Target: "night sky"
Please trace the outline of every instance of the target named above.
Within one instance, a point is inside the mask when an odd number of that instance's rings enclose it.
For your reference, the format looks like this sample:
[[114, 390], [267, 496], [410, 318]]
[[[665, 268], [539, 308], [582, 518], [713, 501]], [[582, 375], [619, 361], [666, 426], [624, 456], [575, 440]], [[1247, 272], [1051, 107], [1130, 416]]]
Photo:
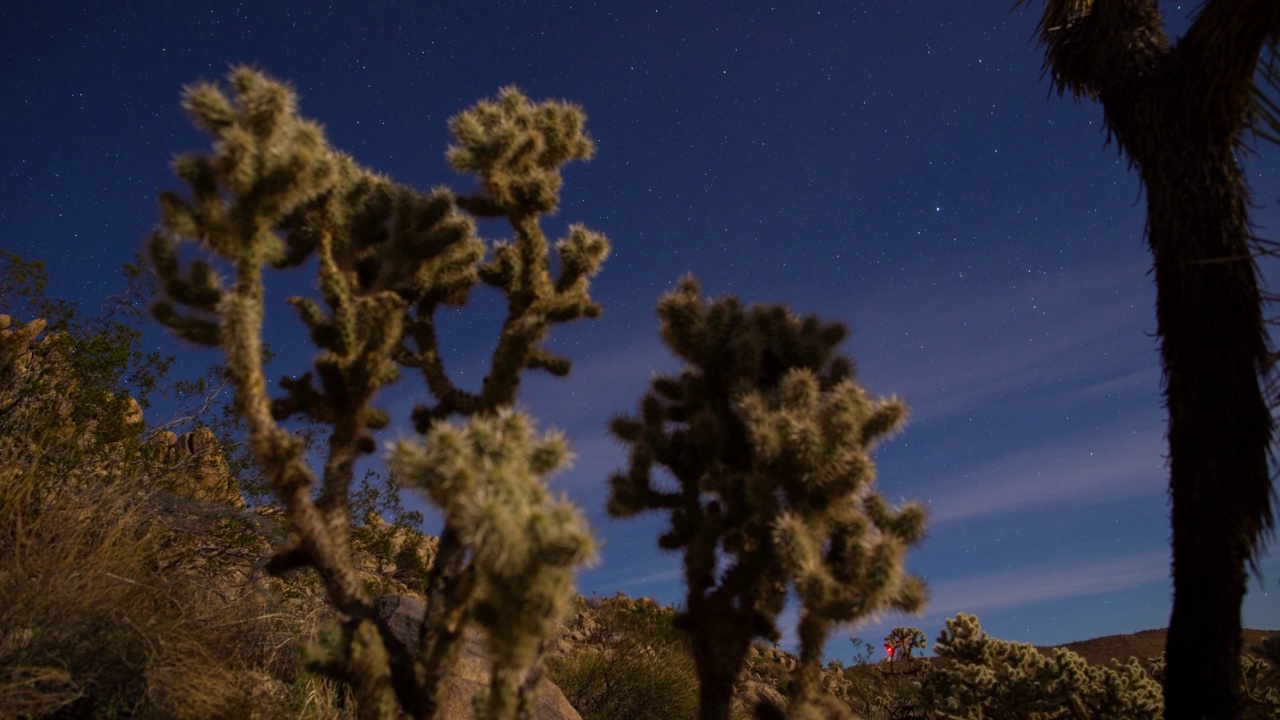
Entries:
[[[182, 84], [223, 78], [231, 64], [252, 63], [298, 88], [303, 114], [324, 123], [330, 142], [368, 167], [418, 188], [474, 186], [444, 164], [448, 117], [513, 83], [535, 99], [565, 98], [583, 106], [599, 151], [593, 161], [568, 168], [560, 212], [545, 225], [553, 239], [574, 221], [608, 234], [614, 251], [592, 289], [606, 315], [555, 331], [553, 345], [576, 362], [570, 378], [530, 377], [523, 400], [542, 426], [563, 428], [579, 458], [552, 483], [583, 506], [603, 544], [601, 562], [578, 580], [583, 595], [625, 593], [680, 603], [680, 558], [655, 549], [664, 515], [614, 522], [604, 514], [607, 475], [625, 463], [624, 450], [603, 432], [608, 416], [633, 409], [654, 371], [677, 367], [656, 336], [655, 300], [686, 272], [698, 275], [710, 295], [736, 294], [747, 302], [780, 302], [850, 324], [860, 381], [875, 395], [899, 394], [912, 409], [909, 426], [876, 453], [880, 487], [889, 500], [918, 499], [930, 508], [929, 535], [907, 564], [931, 586], [931, 601], [922, 617], [888, 615], [832, 636], [828, 656], [850, 658], [849, 634], [879, 641], [893, 625], [919, 625], [933, 643], [945, 617], [971, 611], [995, 637], [1048, 644], [1164, 626], [1170, 609], [1168, 508], [1152, 279], [1142, 235], [1146, 204], [1137, 176], [1106, 138], [1099, 107], [1051, 95], [1032, 38], [1040, 6], [1009, 12], [1007, 3], [714, 2], [681, 4], [443, 0], [339, 5], [232, 3], [18, 2], [0, 10], [0, 248], [47, 261], [54, 295], [79, 299], [89, 311], [125, 284], [119, 272], [158, 222], [157, 194], [180, 186], [167, 167], [173, 154], [209, 148], [177, 107]], [[482, 289], [471, 307], [446, 321], [448, 359], [463, 384], [478, 388], [501, 317], [497, 295]], [[311, 278], [274, 276], [269, 338], [280, 354], [272, 377], [303, 370], [311, 352], [283, 296], [309, 290]], [[1280, 152], [1266, 146], [1244, 160], [1263, 236], [1280, 239]], [[1280, 554], [1264, 555], [1243, 610], [1246, 627], [1280, 628]], [[191, 373], [219, 359], [215, 352], [184, 348], [154, 327], [146, 346], [182, 355]], [[409, 382], [382, 402], [399, 422], [383, 439], [405, 433], [417, 386]], [[1194, 5], [1160, 4], [1176, 32]], [[793, 607], [783, 619], [785, 647], [794, 646]], [[495, 240], [505, 228], [484, 224], [482, 233]]]

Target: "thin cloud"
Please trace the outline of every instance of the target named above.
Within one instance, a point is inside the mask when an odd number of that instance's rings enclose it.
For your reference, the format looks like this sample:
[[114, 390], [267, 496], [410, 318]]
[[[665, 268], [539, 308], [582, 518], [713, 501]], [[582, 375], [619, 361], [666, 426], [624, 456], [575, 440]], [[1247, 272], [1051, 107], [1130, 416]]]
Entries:
[[[851, 626], [840, 627], [829, 636], [828, 652], [842, 653], [847, 649], [832, 643], [852, 632], [864, 638], [873, 639], [883, 636], [895, 625], [910, 624], [940, 626], [943, 620], [962, 612], [973, 614], [1014, 609], [1018, 607], [1123, 591], [1156, 583], [1168, 583], [1169, 558], [1167, 553], [1156, 552], [1078, 563], [1061, 562], [1033, 565], [929, 583], [931, 599], [922, 617], [905, 621], [896, 613], [883, 613]], [[793, 600], [779, 618], [778, 627], [782, 634], [781, 647], [792, 650], [799, 646], [795, 627], [799, 607]]]
[[[900, 300], [907, 311], [890, 316], [870, 315], [855, 323], [859, 336], [872, 342], [855, 350], [864, 368], [874, 375], [872, 386], [877, 392], [897, 392], [910, 404], [916, 422], [932, 422], [987, 402], [992, 398], [1043, 383], [1048, 367], [1070, 368], [1071, 375], [1081, 379], [1115, 372], [1123, 360], [1115, 355], [1115, 337], [1134, 338], [1125, 346], [1139, 351], [1143, 330], [1152, 323], [1148, 312], [1137, 310], [1148, 298], [1139, 296], [1143, 271], [1136, 267], [1088, 267], [1040, 280], [1012, 297], [1008, 286], [988, 284], [961, 297], [942, 298], [913, 292]], [[1045, 317], [1033, 326], [1013, 320], [1026, 312]], [[878, 296], [876, 306], [898, 306], [893, 300]], [[1122, 371], [1134, 372], [1131, 358]]]
[[[662, 562], [656, 557], [651, 561], [647, 561], [637, 566], [604, 568], [583, 574], [580, 587], [605, 587], [615, 591], [625, 592], [635, 597], [644, 595], [657, 598], [664, 597], [675, 598], [671, 591], [682, 589], [683, 571], [678, 563]], [[668, 585], [662, 592], [654, 593], [651, 588], [656, 585]], [[645, 591], [637, 592], [632, 588], [649, 588]]]
[[946, 489], [927, 498], [931, 524], [937, 524], [983, 516], [1005, 514], [1038, 506], [1097, 502], [1162, 487], [1164, 474], [1160, 438], [1154, 431], [1144, 435], [1116, 436], [1104, 429], [1071, 443], [1031, 449], [967, 470], [962, 477], [954, 477], [939, 484]]
[[1169, 555], [1165, 552], [1152, 552], [1082, 563], [1049, 563], [930, 583], [932, 599], [926, 610], [929, 617], [950, 616], [960, 612], [974, 612], [1116, 592], [1159, 582], [1169, 582]]
[[[832, 639], [851, 634], [870, 640], [885, 636], [895, 625], [914, 625], [933, 631], [941, 627], [945, 620], [962, 612], [981, 615], [984, 626], [998, 625], [1000, 620], [1029, 607], [1135, 590], [1157, 584], [1169, 584], [1169, 555], [1165, 552], [1152, 552], [1081, 562], [1052, 562], [930, 582], [930, 601], [922, 616], [905, 618], [899, 614], [889, 614], [846, 627], [832, 635]], [[847, 646], [829, 643], [830, 649], [838, 653], [847, 652]]]

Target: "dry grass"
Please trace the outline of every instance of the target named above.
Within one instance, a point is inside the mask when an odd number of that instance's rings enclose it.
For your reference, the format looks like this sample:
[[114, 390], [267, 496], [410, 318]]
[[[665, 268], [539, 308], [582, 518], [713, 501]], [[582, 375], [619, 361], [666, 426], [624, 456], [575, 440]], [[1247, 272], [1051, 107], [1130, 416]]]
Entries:
[[[63, 472], [55, 476], [38, 454], [0, 457], [0, 697], [6, 699], [0, 717], [282, 718], [289, 717], [342, 718], [346, 713], [332, 684], [299, 672], [296, 643], [307, 631], [313, 612], [304, 596], [287, 608], [246, 581], [253, 566], [243, 559], [255, 554], [230, 548], [228, 557], [210, 557], [211, 542], [192, 542], [193, 535], [211, 538], [227, 532], [227, 521], [174, 516], [136, 474]], [[140, 453], [113, 466], [141, 468]], [[101, 456], [88, 452], [83, 460], [101, 468]], [[116, 446], [111, 452], [129, 454], [131, 448]], [[243, 541], [243, 527], [232, 533]]]
[[696, 718], [698, 711], [698, 689], [694, 662], [683, 637], [672, 625], [672, 612], [648, 600], [632, 600], [620, 597], [587, 602], [580, 599], [576, 618], [567, 631], [576, 635], [577, 641], [572, 649], [549, 659], [546, 672], [585, 720], [679, 720]]

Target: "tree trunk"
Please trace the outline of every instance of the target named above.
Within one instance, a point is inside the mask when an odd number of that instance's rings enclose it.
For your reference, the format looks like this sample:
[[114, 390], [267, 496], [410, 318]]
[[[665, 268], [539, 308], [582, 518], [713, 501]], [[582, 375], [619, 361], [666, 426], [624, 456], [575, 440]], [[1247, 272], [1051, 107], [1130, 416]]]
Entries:
[[1231, 145], [1204, 142], [1172, 143], [1179, 149], [1142, 164], [1149, 202], [1149, 242], [1155, 261], [1158, 324], [1166, 385], [1171, 499], [1174, 602], [1167, 641], [1166, 718], [1236, 718], [1239, 699], [1241, 636], [1240, 608], [1246, 588], [1246, 567], [1261, 526], [1259, 511], [1271, 502], [1267, 452], [1271, 437], [1271, 418], [1259, 381], [1259, 362], [1266, 353], [1261, 298], [1247, 238], [1246, 191]]
[[[703, 600], [695, 603], [677, 621], [689, 638], [699, 683], [699, 720], [729, 720], [734, 687], [751, 643], [752, 625], [750, 620], [723, 602]], [[690, 627], [698, 627], [696, 632], [689, 632]]]
[[1148, 198], [1148, 242], [1154, 257], [1158, 326], [1167, 403], [1174, 594], [1166, 652], [1165, 713], [1171, 719], [1237, 718], [1240, 692], [1241, 606], [1246, 587], [1246, 568], [1272, 519], [1269, 456], [1275, 428], [1264, 394], [1269, 349], [1247, 218], [1248, 189], [1236, 161], [1237, 148], [1256, 111], [1252, 85], [1260, 52], [1280, 34], [1280, 3], [1275, 0], [1206, 0], [1185, 36], [1171, 46], [1153, 0], [1047, 0], [1039, 32], [1055, 87], [1101, 102], [1109, 132], [1140, 170]]

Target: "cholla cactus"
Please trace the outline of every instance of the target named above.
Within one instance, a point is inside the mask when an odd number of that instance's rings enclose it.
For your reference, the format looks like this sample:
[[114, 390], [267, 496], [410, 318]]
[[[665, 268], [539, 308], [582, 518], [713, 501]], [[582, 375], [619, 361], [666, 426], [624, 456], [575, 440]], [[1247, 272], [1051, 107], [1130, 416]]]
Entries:
[[582, 515], [565, 500], [553, 501], [540, 478], [562, 466], [569, 456], [563, 438], [555, 433], [535, 438], [531, 422], [521, 414], [507, 410], [496, 415], [474, 418], [462, 429], [439, 421], [428, 433], [424, 443], [402, 442], [394, 447], [391, 467], [406, 484], [423, 489], [444, 512], [447, 522], [471, 550], [474, 576], [474, 618], [485, 629], [495, 665], [485, 718], [513, 717], [517, 701], [527, 688], [528, 673], [540, 658], [541, 644], [559, 621], [572, 595], [571, 571], [591, 557], [592, 539]]
[[[801, 601], [801, 660], [796, 672], [791, 717], [815, 717], [836, 712], [821, 696], [818, 680], [823, 645], [831, 626], [892, 607], [914, 612], [925, 600], [922, 582], [902, 572], [903, 553], [922, 538], [924, 517], [918, 505], [894, 511], [874, 491], [873, 445], [901, 425], [906, 410], [898, 400], [872, 400], [851, 380], [852, 364], [834, 351], [847, 333], [842, 325], [797, 318], [781, 306], [743, 308], [735, 298], [704, 302], [697, 282], [689, 278], [659, 302], [663, 339], [689, 366], [679, 377], [658, 376], [642, 402], [640, 417], [615, 417], [611, 432], [632, 446], [630, 470], [613, 476], [609, 511], [620, 518], [655, 509], [671, 511], [671, 528], [658, 540], [661, 548], [684, 551], [688, 595], [679, 623], [690, 635], [701, 684], [701, 718], [722, 720], [728, 716], [732, 688], [753, 638], [777, 639], [776, 620], [791, 582]], [[680, 486], [668, 491], [650, 477], [655, 462], [670, 471]]]
[[1280, 716], [1280, 635], [1272, 635], [1249, 648], [1253, 654], [1242, 655], [1242, 717], [1248, 720], [1267, 718], [1274, 718]]
[[571, 225], [568, 236], [554, 244], [559, 263], [558, 277], [552, 278], [549, 246], [537, 218], [555, 209], [561, 184], [560, 167], [574, 159], [588, 159], [595, 147], [583, 130], [584, 117], [578, 107], [565, 103], [550, 102], [534, 105], [515, 88], [504, 88], [497, 103], [485, 101], [449, 121], [457, 142], [448, 152], [454, 168], [475, 173], [483, 184], [480, 195], [457, 198], [458, 205], [480, 217], [504, 217], [514, 229], [514, 239], [496, 244], [493, 258], [478, 268], [478, 278], [508, 296], [508, 313], [479, 395], [460, 390], [446, 375], [438, 350], [434, 320], [436, 305], [450, 296], [429, 293], [417, 302], [417, 312], [406, 328], [406, 335], [416, 343], [416, 351], [403, 350], [398, 359], [404, 364], [420, 368], [438, 403], [433, 407], [419, 405], [414, 416], [423, 432], [433, 420], [455, 414], [490, 413], [514, 403], [522, 369], [541, 369], [561, 377], [570, 371], [570, 361], [541, 346], [553, 324], [601, 315], [601, 308], [588, 296], [589, 283], [609, 253], [608, 239], [579, 225]]
[[1046, 720], [1063, 717], [1097, 720], [1155, 720], [1163, 716], [1162, 688], [1133, 657], [1123, 665], [1114, 660], [1110, 668], [1091, 665], [1077, 654], [1064, 648], [1056, 648], [1051, 655], [1043, 655], [1028, 643], [1010, 643], [997, 640], [982, 632], [977, 618], [963, 613], [949, 620], [935, 644], [935, 653], [952, 662], [936, 669], [924, 678], [922, 698], [932, 717], [968, 720], [997, 717], [1015, 720]]
[[[276, 574], [307, 565], [315, 568], [346, 624], [317, 661], [353, 684], [364, 716], [385, 717], [397, 702], [414, 717], [434, 717], [441, 685], [455, 659], [463, 621], [471, 616], [474, 537], [446, 523], [427, 583], [429, 595], [420, 653], [411, 657], [377, 615], [351, 559], [351, 488], [355, 462], [376, 447], [371, 433], [390, 421], [372, 402], [379, 390], [397, 380], [402, 366], [421, 369], [436, 402], [415, 411], [421, 432], [436, 418], [492, 414], [513, 403], [525, 367], [567, 374], [570, 361], [541, 347], [552, 324], [600, 314], [587, 289], [609, 249], [606, 238], [576, 225], [558, 245], [559, 274], [551, 280], [550, 250], [537, 221], [557, 203], [560, 164], [591, 155], [580, 110], [561, 103], [532, 104], [512, 88], [503, 91], [499, 104], [483, 103], [451, 121], [460, 144], [449, 152], [456, 168], [478, 172], [485, 186], [479, 197], [460, 198], [440, 187], [425, 195], [370, 172], [328, 146], [319, 126], [297, 116], [293, 91], [257, 72], [240, 67], [231, 74], [232, 98], [210, 83], [187, 89], [183, 105], [214, 140], [213, 154], [179, 157], [173, 169], [189, 186], [190, 198], [167, 192], [161, 196], [162, 230], [152, 237], [149, 249], [167, 297], [154, 305], [155, 316], [187, 340], [224, 349], [238, 413], [246, 420], [251, 445], [285, 511], [290, 538], [267, 565]], [[264, 268], [297, 266], [316, 258], [320, 299], [290, 298], [320, 352], [311, 371], [280, 381], [287, 394], [272, 399], [263, 371]], [[452, 384], [440, 356], [434, 318], [440, 306], [462, 305], [480, 279], [508, 295], [508, 312], [482, 393], [470, 394]], [[300, 441], [280, 424], [295, 413], [332, 427], [323, 471], [311, 469]], [[513, 243], [499, 244], [490, 262], [468, 213], [506, 217], [516, 233]], [[184, 267], [176, 248], [179, 241], [195, 241], [207, 254]], [[538, 601], [527, 612], [550, 611], [555, 603]], [[230, 268], [234, 277], [227, 287], [217, 268]], [[525, 626], [545, 630], [547, 619]], [[542, 550], [530, 562], [548, 559]]]

